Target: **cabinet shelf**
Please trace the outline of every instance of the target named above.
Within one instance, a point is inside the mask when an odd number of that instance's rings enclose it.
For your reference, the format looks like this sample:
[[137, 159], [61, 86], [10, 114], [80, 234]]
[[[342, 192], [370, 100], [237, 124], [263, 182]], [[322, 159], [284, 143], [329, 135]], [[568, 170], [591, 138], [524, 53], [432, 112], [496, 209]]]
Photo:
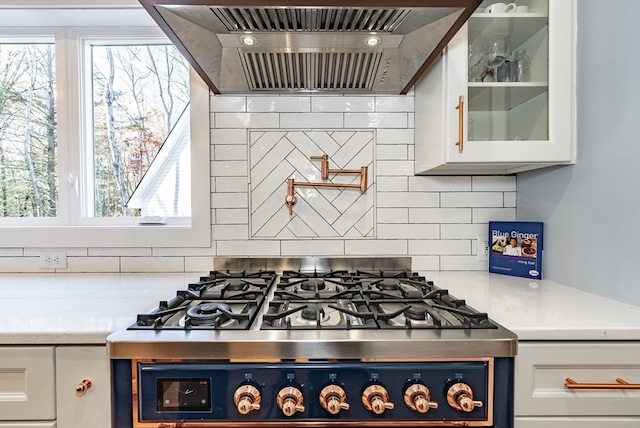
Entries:
[[495, 83], [469, 83], [469, 110], [476, 111], [508, 111], [548, 91], [548, 85], [543, 82], [524, 82], [520, 83], [500, 82]]
[[548, 15], [539, 13], [523, 13], [519, 14], [513, 13], [496, 14], [480, 13], [475, 13], [469, 21], [468, 32], [468, 38], [470, 42], [476, 41], [481, 35], [485, 35], [497, 31], [503, 31], [511, 35], [511, 47], [518, 47], [548, 25]]

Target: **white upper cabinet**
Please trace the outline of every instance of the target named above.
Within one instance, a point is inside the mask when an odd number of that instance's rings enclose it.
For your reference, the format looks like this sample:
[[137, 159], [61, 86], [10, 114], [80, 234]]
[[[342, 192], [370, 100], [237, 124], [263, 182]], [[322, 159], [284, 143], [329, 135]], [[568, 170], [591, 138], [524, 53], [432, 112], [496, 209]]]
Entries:
[[415, 87], [416, 118], [415, 133], [415, 174], [506, 174], [575, 162], [575, 2], [571, 0], [523, 0], [492, 12], [486, 10], [495, 1], [485, 1], [447, 46], [440, 61]]

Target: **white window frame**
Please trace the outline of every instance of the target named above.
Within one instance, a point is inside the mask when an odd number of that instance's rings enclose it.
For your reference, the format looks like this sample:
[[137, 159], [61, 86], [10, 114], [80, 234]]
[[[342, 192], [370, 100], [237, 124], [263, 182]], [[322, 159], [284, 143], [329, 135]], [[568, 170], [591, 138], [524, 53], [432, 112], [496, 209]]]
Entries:
[[0, 248], [31, 247], [211, 247], [210, 197], [210, 161], [209, 88], [192, 69], [190, 73], [191, 175], [191, 217], [189, 222], [168, 218], [165, 225], [138, 224], [139, 218], [96, 218], [83, 215], [83, 203], [76, 193], [83, 196], [86, 173], [83, 169], [85, 164], [82, 141], [86, 139], [86, 113], [82, 104], [83, 86], [82, 68], [84, 64], [82, 54], [85, 40], [101, 38], [116, 40], [123, 37], [130, 41], [133, 33], [140, 42], [163, 39], [168, 40], [158, 27], [123, 28], [111, 27], [105, 28], [85, 27], [41, 28], [2, 27], [0, 31], [0, 37], [22, 38], [50, 35], [55, 36], [56, 58], [57, 109], [59, 212], [60, 216], [55, 218], [0, 218]]

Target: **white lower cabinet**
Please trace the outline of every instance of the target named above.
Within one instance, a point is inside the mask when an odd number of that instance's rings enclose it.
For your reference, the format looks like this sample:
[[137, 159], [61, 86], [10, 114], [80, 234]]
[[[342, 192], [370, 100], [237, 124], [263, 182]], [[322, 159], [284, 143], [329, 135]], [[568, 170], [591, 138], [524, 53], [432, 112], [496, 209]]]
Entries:
[[[0, 421], [23, 421], [32, 424], [38, 421], [55, 421], [55, 372], [54, 347], [49, 346], [45, 347], [0, 347]], [[26, 425], [30, 426], [43, 426], [41, 425]], [[15, 424], [2, 426], [14, 426]]]
[[111, 424], [110, 383], [110, 365], [105, 346], [0, 346], [0, 428], [109, 428]]
[[[105, 346], [58, 346], [56, 350], [56, 381], [57, 419], [59, 428], [109, 428], [111, 424], [110, 385], [110, 364]], [[90, 388], [87, 384], [86, 378], [90, 383]]]
[[[640, 384], [640, 342], [528, 342], [524, 341], [519, 343], [518, 354], [515, 365], [515, 402], [516, 428], [597, 428], [640, 428], [640, 389], [619, 389], [617, 379], [621, 379], [631, 384]], [[590, 384], [587, 389], [570, 389], [566, 387], [568, 377], [579, 385]], [[595, 385], [599, 388], [590, 388]]]

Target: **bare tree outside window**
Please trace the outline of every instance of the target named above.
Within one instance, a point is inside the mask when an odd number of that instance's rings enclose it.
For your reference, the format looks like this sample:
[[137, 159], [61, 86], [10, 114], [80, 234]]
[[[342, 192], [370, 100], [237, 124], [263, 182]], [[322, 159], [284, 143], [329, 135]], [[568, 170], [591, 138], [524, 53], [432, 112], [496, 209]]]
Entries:
[[95, 217], [140, 216], [139, 210], [127, 208], [127, 201], [141, 180], [189, 101], [189, 69], [187, 63], [174, 47], [169, 45], [111, 46], [92, 46], [94, 139], [93, 144], [95, 192]]
[[[173, 45], [165, 44], [89, 44], [85, 53], [90, 58], [88, 94], [90, 102], [83, 108], [91, 134], [89, 141], [81, 140], [87, 157], [85, 161], [90, 175], [88, 195], [83, 196], [89, 217], [128, 217], [141, 215], [141, 208], [128, 208], [127, 204], [189, 103], [189, 65]], [[59, 194], [58, 145], [69, 141], [59, 141], [57, 133], [55, 47], [54, 43], [0, 43], [0, 217], [56, 217], [60, 215]], [[176, 172], [175, 188], [166, 191], [177, 194], [191, 185]], [[181, 165], [174, 165], [173, 169], [180, 170]]]
[[0, 217], [56, 217], [58, 210], [58, 192], [55, 81], [55, 58], [54, 45], [49, 43], [29, 44], [9, 44], [1, 43], [0, 48]]

